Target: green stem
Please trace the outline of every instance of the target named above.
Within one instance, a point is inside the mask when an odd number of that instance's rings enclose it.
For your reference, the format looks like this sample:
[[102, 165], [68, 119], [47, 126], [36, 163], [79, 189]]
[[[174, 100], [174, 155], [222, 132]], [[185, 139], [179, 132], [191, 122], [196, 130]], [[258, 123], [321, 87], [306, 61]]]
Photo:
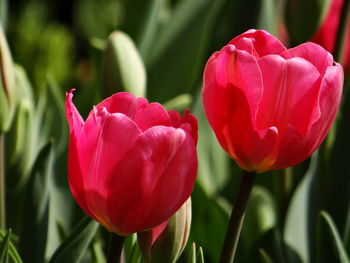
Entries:
[[283, 174], [282, 175], [278, 175], [279, 184], [278, 185], [278, 192], [279, 190], [278, 199], [278, 204], [279, 208], [278, 212], [279, 216], [279, 223], [281, 227], [282, 230], [284, 227], [285, 218], [288, 206], [290, 195], [292, 189], [293, 183], [293, 167], [290, 167], [283, 170]]
[[0, 227], [1, 229], [5, 229], [6, 225], [5, 206], [5, 172], [4, 153], [4, 135], [2, 134], [0, 134]]
[[347, 28], [350, 5], [350, 0], [344, 0], [342, 5], [340, 18], [336, 36], [335, 46], [333, 54], [336, 61], [341, 62], [344, 49], [345, 40], [347, 32]]
[[122, 249], [124, 244], [125, 238], [125, 236], [120, 236], [114, 233], [112, 233], [111, 237], [110, 246], [108, 254], [107, 263], [120, 263], [121, 261], [121, 257]]
[[234, 258], [241, 230], [243, 223], [248, 200], [256, 177], [256, 172], [250, 172], [244, 171], [241, 180], [237, 195], [235, 201], [230, 220], [226, 233], [224, 244], [221, 252], [220, 263], [232, 263]]

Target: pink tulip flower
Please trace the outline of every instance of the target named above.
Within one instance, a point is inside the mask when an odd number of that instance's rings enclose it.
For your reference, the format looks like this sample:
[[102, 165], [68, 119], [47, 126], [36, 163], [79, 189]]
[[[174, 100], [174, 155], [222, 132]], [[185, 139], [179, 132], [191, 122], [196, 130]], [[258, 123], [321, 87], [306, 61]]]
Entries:
[[[342, 5], [343, 7], [343, 0], [331, 0], [330, 6], [327, 14], [320, 27], [312, 38], [311, 41], [316, 43], [322, 46], [330, 52], [334, 51], [336, 39], [336, 35], [338, 30], [340, 20]], [[350, 23], [348, 23], [347, 27], [343, 58], [342, 62], [346, 75], [350, 75]]]
[[332, 55], [320, 46], [312, 43], [305, 43], [287, 50], [280, 41], [265, 31], [259, 30], [250, 30], [235, 38], [219, 51], [214, 53], [207, 62], [204, 73], [202, 98], [206, 116], [219, 142], [223, 148], [237, 163], [241, 168], [250, 171], [263, 172], [267, 170], [279, 169], [295, 165], [309, 157], [319, 146], [324, 139], [336, 115], [340, 102], [343, 84], [343, 71], [341, 65], [333, 61]]
[[197, 171], [197, 159], [196, 150], [198, 125], [196, 118], [187, 111], [182, 118], [176, 111], [167, 111], [158, 103], [149, 103], [145, 98], [136, 98], [130, 93], [118, 93], [106, 99], [93, 108], [85, 122], [72, 102], [73, 95], [71, 91], [66, 94], [66, 113], [70, 128], [70, 135], [68, 165], [68, 179], [71, 191], [75, 199], [84, 212], [104, 226], [107, 230], [123, 235], [147, 230], [160, 224], [171, 217], [189, 197], [192, 192]]

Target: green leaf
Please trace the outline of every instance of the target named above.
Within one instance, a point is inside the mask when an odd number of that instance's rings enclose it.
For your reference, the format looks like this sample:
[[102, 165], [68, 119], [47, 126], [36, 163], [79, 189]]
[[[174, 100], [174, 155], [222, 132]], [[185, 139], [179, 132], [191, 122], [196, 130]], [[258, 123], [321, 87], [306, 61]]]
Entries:
[[332, 219], [329, 214], [325, 211], [321, 211], [319, 217], [317, 230], [317, 262], [322, 263], [329, 262], [329, 259], [332, 258], [334, 262], [349, 263], [350, 261], [345, 249], [345, 247], [341, 239], [337, 229]]
[[129, 16], [125, 14], [124, 1], [106, 0], [101, 1], [89, 0], [78, 0], [71, 3], [75, 8], [73, 19], [74, 19], [74, 24], [77, 28], [79, 33], [88, 38], [93, 37], [106, 38], [110, 32], [116, 28], [120, 28], [120, 23], [124, 20], [125, 15], [129, 20]]
[[[55, 152], [55, 174], [66, 174], [67, 169], [66, 158], [66, 153], [68, 141], [68, 127], [65, 115], [64, 100], [64, 94], [57, 84], [54, 78], [50, 75], [48, 75], [46, 81], [47, 82], [44, 88], [40, 94], [39, 101], [36, 111], [36, 124], [35, 128], [41, 128], [35, 131], [42, 138], [53, 138], [55, 142], [54, 148]], [[50, 258], [60, 244], [62, 239], [62, 232], [59, 231], [63, 229], [70, 229], [73, 223], [75, 223], [73, 215], [74, 201], [67, 185], [67, 180], [65, 176], [58, 176], [52, 181], [49, 199], [49, 206], [56, 209], [50, 209], [49, 215], [48, 233], [46, 251], [46, 258]], [[61, 229], [58, 228], [57, 221], [59, 221], [62, 225]], [[41, 144], [40, 140], [38, 143]]]
[[323, 198], [327, 200], [327, 205], [323, 209], [330, 213], [339, 231], [346, 241], [347, 246], [350, 252], [350, 195], [344, 193], [349, 193], [350, 189], [350, 176], [344, 176], [350, 174], [349, 156], [350, 154], [350, 135], [349, 137], [350, 129], [350, 122], [348, 121], [350, 117], [350, 93], [348, 92], [350, 87], [350, 78], [344, 85], [343, 103], [336, 119], [336, 126], [337, 124], [335, 139], [333, 147], [329, 153], [329, 167], [327, 167], [325, 179], [324, 177], [324, 186], [322, 192]]
[[[19, 236], [17, 236], [12, 233], [11, 234], [10, 240], [11, 242], [15, 242], [17, 243], [19, 238], [17, 237]], [[7, 235], [7, 231], [0, 229], [0, 240], [1, 240]]]
[[[14, 118], [14, 122], [8, 134], [7, 138], [9, 161], [10, 159], [9, 168], [13, 176], [8, 180], [12, 180], [12, 185], [16, 186], [15, 191], [21, 191], [28, 179], [33, 165], [40, 149], [43, 145], [39, 143], [39, 139], [38, 132], [41, 128], [38, 128], [39, 123], [36, 119], [36, 111], [32, 92], [32, 88], [25, 72], [20, 66], [16, 66], [15, 71], [15, 78], [16, 84], [15, 95], [17, 99], [17, 110]], [[43, 143], [47, 143], [46, 139]]]
[[[105, 253], [104, 253], [102, 244], [101, 240], [100, 240], [93, 242], [93, 248], [94, 258], [96, 259], [96, 263], [105, 263], [106, 261]], [[132, 263], [138, 263], [135, 261], [126, 261]]]
[[182, 111], [189, 107], [191, 105], [192, 101], [192, 96], [189, 94], [182, 94], [168, 101], [163, 104], [166, 109], [169, 110], [173, 109], [174, 110], [178, 111]]
[[56, 81], [52, 75], [48, 75], [47, 80], [47, 99], [48, 103], [45, 111], [46, 114], [45, 119], [45, 123], [49, 123], [51, 127], [50, 128], [50, 137], [55, 138], [56, 145], [55, 146], [56, 153], [58, 154], [62, 153], [66, 149], [68, 142], [68, 124], [66, 119], [65, 110], [65, 105], [61, 90]]
[[9, 118], [10, 111], [9, 106], [8, 98], [5, 93], [5, 91], [1, 83], [0, 84], [0, 133], [1, 133], [7, 130], [7, 126]]
[[131, 93], [138, 97], [144, 97], [146, 90], [146, 74], [142, 60], [131, 38], [121, 31], [113, 31], [108, 39], [104, 53], [102, 62], [103, 88], [107, 96], [119, 91], [126, 91]]
[[278, 8], [281, 4], [280, 1], [270, 0], [251, 0], [249, 1], [226, 1], [225, 6], [220, 14], [220, 18], [216, 26], [216, 30], [212, 39], [213, 45], [217, 48], [221, 48], [223, 44], [227, 43], [234, 37], [252, 28], [268, 30], [271, 34], [275, 34], [277, 30], [277, 20], [280, 14]]
[[135, 41], [140, 51], [141, 56], [146, 60], [153, 47], [153, 43], [157, 35], [160, 25], [161, 13], [162, 5], [164, 5], [161, 0], [152, 0], [148, 1], [140, 0], [135, 0], [133, 1], [127, 1], [125, 7], [127, 19], [125, 21], [123, 25], [122, 29], [130, 35]]
[[[13, 116], [16, 102], [16, 97], [14, 93], [15, 83], [15, 74], [14, 67], [9, 47], [3, 29], [1, 22], [0, 24], [0, 67], [1, 71], [0, 80], [0, 133], [6, 131], [10, 128], [12, 117]], [[2, 13], [8, 4], [2, 0], [0, 3], [0, 15], [2, 16]], [[1, 17], [2, 20], [4, 17]]]
[[0, 55], [1, 53], [0, 60], [1, 75], [0, 77], [2, 85], [2, 87], [5, 91], [6, 94], [9, 99], [9, 101], [13, 103], [15, 98], [13, 96], [15, 81], [15, 76], [14, 67], [11, 54], [6, 38], [2, 25], [0, 23]]
[[251, 249], [256, 241], [266, 232], [276, 226], [277, 222], [277, 216], [275, 200], [269, 191], [265, 188], [257, 185], [253, 187], [251, 195], [249, 199], [247, 208], [246, 212], [245, 221], [242, 230], [242, 238], [244, 241], [246, 249]]
[[198, 247], [198, 249], [197, 250], [197, 246], [195, 242], [194, 241], [191, 245], [188, 256], [188, 263], [204, 263], [204, 256], [202, 247]]
[[289, 35], [292, 45], [300, 44], [307, 41], [315, 34], [317, 29], [320, 25], [329, 7], [330, 0], [310, 0], [306, 1], [302, 0], [287, 0], [285, 6], [285, 15], [286, 23]]
[[142, 258], [138, 243], [136, 234], [132, 234], [132, 235], [127, 236], [125, 241], [124, 248], [126, 260], [126, 262], [131, 263], [140, 263]]
[[26, 215], [25, 223], [22, 223], [22, 227], [20, 243], [20, 250], [23, 257], [24, 261], [32, 261], [40, 263], [45, 261], [45, 252], [47, 240], [49, 213], [49, 202], [50, 182], [53, 170], [53, 165], [52, 142], [48, 142], [46, 146], [41, 150], [32, 171], [28, 187], [28, 191], [26, 197], [24, 214]]
[[278, 21], [277, 23], [278, 15], [277, 4], [275, 0], [262, 0], [260, 4], [260, 9], [257, 28], [266, 30], [272, 34], [276, 34], [277, 33], [277, 29]]
[[287, 212], [284, 231], [284, 239], [287, 245], [301, 258], [302, 262], [309, 263], [312, 259], [311, 251], [313, 251], [314, 243], [314, 238], [315, 230], [314, 224], [310, 224], [310, 222], [315, 222], [317, 218], [316, 191], [316, 181], [317, 153], [312, 156], [310, 166], [305, 176], [299, 184], [292, 197]]
[[197, 254], [197, 258], [196, 259], [198, 263], [204, 263], [204, 256], [202, 247], [199, 247]]
[[24, 104], [19, 104], [16, 113], [14, 117], [14, 121], [8, 136], [7, 138], [7, 142], [10, 146], [7, 152], [9, 157], [10, 165], [18, 165], [19, 160], [26, 150], [25, 148], [26, 142], [27, 144], [25, 133], [27, 132], [29, 115], [28, 110], [28, 106]]
[[1, 23], [4, 27], [5, 29], [7, 24], [8, 10], [8, 0], [0, 0], [0, 19]]
[[57, 231], [61, 242], [63, 240], [67, 237], [67, 234], [64, 226], [62, 222], [58, 219], [56, 221]]
[[262, 263], [273, 263], [272, 259], [271, 259], [267, 253], [262, 249], [259, 249], [259, 252], [261, 257]]
[[218, 199], [207, 195], [197, 183], [191, 197], [193, 206], [192, 207], [192, 221], [190, 238], [190, 242], [194, 241], [201, 245], [203, 248], [209, 261], [215, 262], [219, 258], [229, 218], [229, 213], [227, 210]]
[[202, 68], [205, 62], [205, 56], [208, 51], [211, 35], [214, 29], [214, 25], [223, 5], [224, 0], [210, 1], [212, 0], [185, 0], [179, 2], [176, 6], [171, 16], [158, 33], [157, 39], [154, 43], [148, 58], [145, 62], [148, 72], [148, 88], [147, 95], [153, 100], [163, 102], [181, 94], [191, 92], [197, 87], [200, 80], [201, 80]]
[[9, 255], [9, 247], [11, 232], [11, 230], [9, 230], [6, 235], [3, 239], [1, 243], [0, 244], [0, 263], [8, 263]]
[[105, 49], [106, 45], [106, 40], [105, 40], [95, 37], [91, 38], [89, 40], [90, 45], [99, 51], [103, 51]]
[[14, 30], [12, 42], [12, 46], [16, 52], [16, 61], [25, 67], [39, 94], [46, 81], [47, 72], [53, 74], [59, 83], [67, 83], [72, 80], [73, 75], [73, 63], [76, 52], [74, 52], [72, 31], [63, 25], [49, 19], [47, 10], [48, 6], [46, 2], [26, 2], [25, 8], [19, 10], [24, 11], [16, 16], [16, 24], [13, 28]]
[[[15, 247], [11, 241], [17, 241], [18, 239], [18, 237], [17, 237], [12, 234], [10, 236], [9, 249], [9, 253], [11, 258], [14, 263], [22, 263], [22, 261]], [[0, 239], [1, 241], [4, 240], [4, 239], [8, 233], [9, 232], [2, 231], [0, 228]]]
[[[259, 259], [261, 259], [261, 249], [265, 252], [276, 262], [286, 262], [301, 263], [301, 261], [295, 260], [289, 257], [287, 262], [286, 253], [290, 254], [290, 248], [284, 244], [284, 242], [282, 238], [281, 233], [278, 227], [274, 227], [261, 235], [259, 240], [256, 243], [254, 249], [248, 250], [249, 258], [248, 262], [259, 262]], [[298, 259], [298, 257], [295, 258]]]
[[86, 216], [79, 223], [72, 231], [71, 233], [63, 242], [57, 249], [51, 258], [49, 262], [51, 263], [68, 262], [72, 262], [79, 263], [82, 259], [84, 255], [87, 251], [88, 247], [92, 240], [99, 226], [97, 222], [92, 220]]
[[196, 249], [196, 244], [193, 242], [191, 246], [189, 256], [188, 263], [196, 263], [197, 257], [196, 258], [197, 254]]

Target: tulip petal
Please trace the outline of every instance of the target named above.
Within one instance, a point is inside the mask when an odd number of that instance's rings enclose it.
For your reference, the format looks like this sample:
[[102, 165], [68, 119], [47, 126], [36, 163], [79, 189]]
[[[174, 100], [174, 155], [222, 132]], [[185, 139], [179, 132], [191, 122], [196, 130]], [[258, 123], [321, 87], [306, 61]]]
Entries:
[[301, 162], [311, 155], [319, 146], [326, 136], [335, 117], [340, 104], [343, 81], [342, 67], [338, 64], [335, 65], [328, 68], [324, 77], [321, 83], [318, 105], [321, 116], [313, 125], [308, 132], [303, 138], [293, 126], [289, 125], [286, 133], [283, 139], [282, 139], [278, 157], [272, 169], [279, 169], [295, 165]]
[[134, 118], [134, 120], [142, 131], [144, 131], [151, 127], [161, 125], [166, 126], [170, 126], [170, 121], [169, 116], [166, 110], [158, 103], [149, 103], [151, 104], [146, 104], [139, 108], [136, 112]]
[[71, 134], [74, 133], [75, 135], [79, 134], [82, 126], [83, 126], [84, 122], [82, 118], [72, 101], [74, 88], [67, 93], [66, 94], [66, 115], [69, 125]]
[[264, 92], [263, 97], [259, 106], [259, 110], [257, 116], [257, 124], [259, 128], [265, 128], [273, 126], [277, 127], [279, 131], [279, 136], [282, 136], [288, 124], [293, 125], [301, 135], [305, 135], [311, 125], [318, 120], [320, 113], [317, 105], [319, 85], [319, 79], [320, 75], [315, 67], [307, 61], [301, 58], [294, 58], [287, 60], [277, 55], [270, 55], [259, 59], [258, 61], [262, 74], [264, 86]]
[[[256, 130], [249, 119], [250, 111], [245, 94], [240, 89], [232, 88], [231, 91], [231, 107], [232, 111], [226, 125], [220, 130], [214, 133], [222, 135], [218, 137], [220, 144], [226, 147], [227, 151], [237, 162], [241, 168], [250, 171], [257, 169], [266, 158], [270, 155], [274, 148], [277, 138], [278, 131], [275, 127], [271, 127], [264, 129]], [[223, 138], [223, 142], [219, 140]]]
[[251, 120], [254, 121], [257, 107], [262, 95], [262, 83], [261, 74], [257, 62], [253, 56], [244, 51], [236, 50], [234, 46], [228, 45], [219, 52], [215, 53], [209, 60], [206, 66], [204, 74], [203, 103], [208, 120], [212, 127], [222, 127], [230, 114], [232, 102], [230, 96], [231, 89], [235, 87], [240, 89], [244, 92], [249, 104], [251, 116]]
[[158, 238], [160, 235], [164, 230], [167, 226], [169, 222], [170, 219], [169, 219], [165, 221], [159, 225], [155, 227], [150, 230], [151, 233], [150, 248]]
[[254, 57], [244, 51], [236, 50], [234, 46], [227, 46], [219, 52], [215, 53], [207, 63], [204, 74], [203, 103], [206, 115], [222, 147], [239, 163], [240, 167], [248, 170], [252, 170], [258, 166], [271, 152], [275, 144], [277, 137], [277, 129], [268, 127], [257, 130], [255, 126], [255, 119], [256, 113], [262, 94], [262, 83], [261, 74], [257, 62]]
[[167, 219], [180, 208], [183, 203], [188, 199], [192, 191], [197, 169], [197, 161], [195, 145], [191, 136], [186, 132], [181, 129], [176, 129], [171, 127], [157, 126], [149, 129], [137, 138], [133, 145], [126, 154], [120, 165], [116, 165], [115, 170], [115, 176], [111, 177], [109, 182], [108, 203], [109, 214], [114, 226], [120, 227], [114, 231], [123, 234], [127, 234], [148, 229], [158, 225]]
[[190, 110], [186, 109], [183, 117], [177, 112], [174, 110], [169, 110], [168, 113], [169, 117], [171, 121], [171, 126], [176, 128], [180, 128], [186, 131], [190, 134], [191, 134], [193, 138], [195, 143], [197, 144], [198, 138], [198, 123], [196, 118], [194, 115], [190, 114]]
[[107, 182], [109, 178], [115, 175], [114, 167], [123, 156], [133, 142], [141, 132], [135, 123], [129, 118], [123, 114], [119, 113], [110, 114], [103, 108], [95, 108], [88, 118], [81, 132], [78, 143], [78, 152], [79, 160], [82, 170], [84, 184], [85, 198], [89, 208], [98, 219], [99, 222], [104, 225], [107, 229], [111, 230], [111, 225], [107, 216], [107, 197], [108, 187]]
[[240, 39], [245, 38], [251, 38], [254, 43], [254, 48], [257, 54], [261, 57], [271, 54], [279, 54], [286, 50], [286, 49], [282, 43], [276, 38], [267, 32], [263, 30], [257, 30], [251, 29], [253, 30], [249, 30], [233, 39], [229, 42], [229, 44], [236, 45], [236, 44]]
[[240, 39], [239, 39], [235, 45], [235, 47], [239, 50], [243, 50], [247, 52], [256, 58], [259, 58], [259, 55], [255, 49], [254, 44], [254, 40], [252, 38], [248, 38], [244, 37]]
[[84, 193], [84, 182], [77, 151], [77, 140], [84, 122], [81, 116], [72, 101], [74, 88], [66, 94], [66, 114], [70, 129], [70, 137], [68, 151], [68, 182], [72, 193], [75, 199], [79, 205], [84, 211], [87, 214], [94, 219], [94, 216], [87, 206]]
[[142, 98], [135, 98], [131, 93], [123, 92], [119, 92], [109, 97], [101, 102], [97, 105], [96, 104], [96, 108], [106, 108], [106, 110], [110, 113], [122, 113], [131, 118], [132, 119], [134, 119], [135, 113], [139, 109], [146, 105], [147, 105], [148, 101], [146, 99]]
[[341, 99], [342, 91], [344, 80], [343, 70], [341, 65], [335, 62], [335, 66], [329, 66], [322, 80], [320, 89], [318, 105], [321, 116], [319, 120], [311, 127], [306, 137], [306, 141], [308, 144], [309, 154], [311, 154], [314, 150], [318, 148], [326, 136], [333, 122], [338, 111]]
[[207, 119], [214, 131], [219, 142], [226, 152], [230, 152], [229, 151], [225, 138], [222, 133], [223, 127], [230, 115], [232, 110], [231, 105], [227, 100], [229, 100], [228, 95], [230, 87], [226, 86], [226, 82], [220, 83], [217, 82], [216, 73], [217, 69], [216, 68], [218, 60], [219, 52], [215, 52], [210, 58], [207, 63], [204, 72], [203, 78], [203, 82], [202, 97], [203, 105]]
[[161, 125], [169, 126], [170, 124], [169, 116], [163, 107], [158, 103], [148, 103], [147, 99], [141, 98], [135, 98], [132, 94], [124, 92], [120, 92], [122, 93], [117, 93], [106, 99], [100, 103], [95, 107], [100, 108], [106, 108], [107, 111], [111, 113], [122, 113], [134, 120], [142, 131], [144, 131], [152, 126]]
[[181, 117], [180, 113], [174, 110], [168, 110], [168, 114], [171, 122], [171, 126], [177, 128], [181, 123]]
[[69, 186], [74, 198], [85, 213], [96, 220], [97, 220], [94, 214], [89, 208], [86, 201], [85, 195], [84, 178], [81, 169], [77, 148], [77, 138], [73, 136], [70, 137], [68, 153], [68, 180]]
[[289, 49], [282, 53], [281, 56], [286, 59], [289, 59], [294, 57], [298, 57], [303, 58], [313, 64], [318, 70], [321, 75], [324, 75], [327, 68], [333, 64], [333, 59], [332, 55], [319, 45], [309, 42], [308, 43], [304, 43], [294, 48]]
[[270, 169], [280, 169], [296, 165], [306, 159], [310, 154], [308, 150], [305, 146], [304, 139], [296, 129], [292, 125], [288, 125], [286, 129], [285, 135], [281, 141], [278, 150], [278, 155], [275, 162]]
[[218, 60], [217, 58], [219, 54], [218, 51], [211, 56], [206, 65], [203, 77], [203, 85], [202, 96], [203, 106], [208, 120], [211, 126], [215, 130], [220, 130], [223, 126], [228, 118], [230, 114], [231, 110], [230, 104], [226, 102], [227, 98], [226, 94], [229, 87], [226, 87], [216, 82], [216, 65]]

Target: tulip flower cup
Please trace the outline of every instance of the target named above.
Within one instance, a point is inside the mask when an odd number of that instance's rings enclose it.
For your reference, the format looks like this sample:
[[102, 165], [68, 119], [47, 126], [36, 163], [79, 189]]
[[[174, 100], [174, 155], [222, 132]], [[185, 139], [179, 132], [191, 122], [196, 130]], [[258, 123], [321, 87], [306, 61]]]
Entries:
[[255, 178], [257, 173], [294, 166], [309, 157], [320, 145], [326, 136], [336, 116], [340, 103], [344, 79], [342, 66], [334, 61], [332, 55], [319, 45], [310, 42], [302, 44], [294, 48], [288, 49], [277, 39], [264, 30], [249, 30], [233, 39], [224, 47], [209, 58], [204, 71], [202, 96], [205, 113], [210, 124], [221, 146], [226, 152], [244, 171], [226, 235], [220, 262], [227, 263], [232, 262], [244, 216], [246, 204]]
[[174, 111], [167, 111], [158, 103], [149, 103], [145, 98], [135, 98], [132, 94], [124, 92], [117, 93], [106, 99], [93, 108], [85, 123], [72, 102], [73, 90], [66, 94], [66, 111], [70, 129], [70, 135], [68, 165], [68, 180], [71, 191], [75, 199], [84, 212], [104, 226], [107, 230], [120, 236], [125, 236], [132, 233], [141, 232], [157, 226], [170, 218], [184, 203], [191, 196], [197, 172], [197, 157], [196, 150], [198, 126], [196, 118], [187, 111], [183, 116]]
[[223, 148], [237, 163], [242, 169], [259, 173], [269, 170], [280, 169], [296, 165], [311, 155], [319, 146], [327, 134], [338, 110], [341, 98], [343, 83], [343, 71], [341, 65], [333, 61], [332, 55], [320, 46], [313, 43], [306, 43], [287, 50], [280, 41], [265, 31], [259, 30], [251, 30], [235, 38], [219, 51], [213, 54], [208, 61], [204, 72], [203, 97], [203, 104], [207, 118], [219, 142]]

